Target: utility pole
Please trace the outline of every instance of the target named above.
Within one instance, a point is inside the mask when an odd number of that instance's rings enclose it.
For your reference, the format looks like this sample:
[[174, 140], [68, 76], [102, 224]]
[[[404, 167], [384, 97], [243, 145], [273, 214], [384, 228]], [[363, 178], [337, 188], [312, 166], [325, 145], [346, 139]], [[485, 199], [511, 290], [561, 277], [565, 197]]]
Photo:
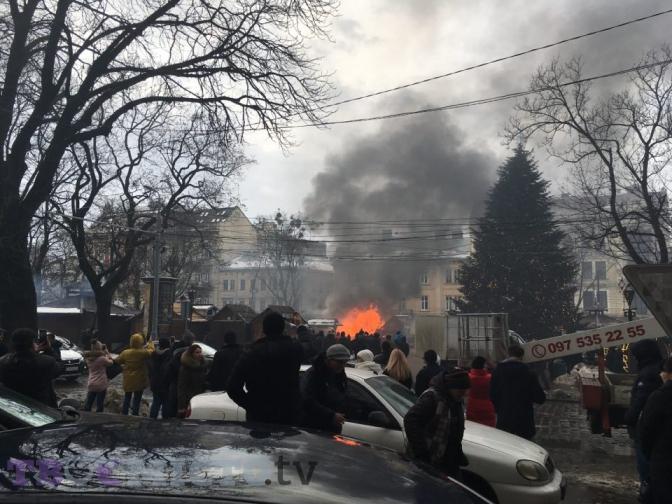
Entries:
[[160, 211], [157, 214], [157, 224], [159, 228], [154, 235], [153, 264], [153, 285], [152, 308], [151, 319], [152, 325], [150, 340], [154, 341], [158, 339], [159, 335], [158, 329], [159, 313], [159, 300], [161, 260], [162, 235], [161, 218]]

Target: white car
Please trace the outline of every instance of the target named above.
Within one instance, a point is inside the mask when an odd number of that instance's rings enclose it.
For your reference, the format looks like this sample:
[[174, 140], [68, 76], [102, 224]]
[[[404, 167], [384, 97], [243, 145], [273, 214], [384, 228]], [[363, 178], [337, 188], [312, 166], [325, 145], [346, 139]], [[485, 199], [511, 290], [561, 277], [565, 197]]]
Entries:
[[[564, 499], [566, 485], [561, 472], [556, 469], [547, 451], [535, 443], [496, 429], [467, 421], [462, 448], [470, 463], [464, 472], [465, 482], [483, 496], [498, 504], [556, 504]], [[406, 438], [403, 428], [403, 417], [417, 399], [414, 393], [388, 377], [360, 369], [345, 368], [348, 379], [348, 404], [345, 413], [347, 420], [343, 428], [343, 435], [402, 452], [406, 452]], [[190, 403], [190, 419], [238, 421], [245, 421], [247, 413], [223, 392], [210, 392], [195, 396]], [[305, 371], [310, 366], [303, 366], [300, 370]]]
[[85, 364], [82, 351], [74, 344], [67, 339], [60, 336], [55, 336], [56, 340], [61, 343], [61, 347], [60, 351], [62, 363], [64, 367], [64, 372], [58, 377], [64, 379], [74, 381], [83, 373]]

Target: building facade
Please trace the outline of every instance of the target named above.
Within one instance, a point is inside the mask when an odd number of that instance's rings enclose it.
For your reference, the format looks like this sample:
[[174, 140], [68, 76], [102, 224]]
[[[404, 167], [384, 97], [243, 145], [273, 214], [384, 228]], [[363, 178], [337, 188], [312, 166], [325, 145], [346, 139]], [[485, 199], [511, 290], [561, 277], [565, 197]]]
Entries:
[[419, 295], [408, 299], [400, 300], [399, 314], [409, 314], [418, 313], [432, 315], [440, 315], [456, 311], [456, 300], [461, 297], [459, 277], [459, 270], [464, 259], [462, 256], [440, 261], [433, 262], [420, 274], [419, 283]]

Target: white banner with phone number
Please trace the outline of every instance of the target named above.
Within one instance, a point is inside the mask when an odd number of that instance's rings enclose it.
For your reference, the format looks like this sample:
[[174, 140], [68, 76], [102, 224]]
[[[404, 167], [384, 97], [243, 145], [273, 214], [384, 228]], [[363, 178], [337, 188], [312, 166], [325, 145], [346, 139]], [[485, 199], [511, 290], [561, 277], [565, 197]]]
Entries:
[[524, 345], [525, 352], [524, 361], [530, 363], [563, 357], [597, 350], [601, 348], [618, 347], [627, 344], [631, 344], [639, 340], [660, 338], [666, 336], [665, 332], [654, 318], [647, 318], [621, 324], [606, 326], [600, 328], [572, 333], [542, 340], [537, 340], [529, 342]]

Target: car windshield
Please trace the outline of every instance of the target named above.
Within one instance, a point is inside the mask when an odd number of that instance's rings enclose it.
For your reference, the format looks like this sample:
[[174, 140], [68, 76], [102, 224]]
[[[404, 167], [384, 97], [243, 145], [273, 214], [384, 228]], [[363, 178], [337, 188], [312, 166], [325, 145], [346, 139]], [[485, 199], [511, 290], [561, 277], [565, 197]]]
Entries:
[[204, 356], [213, 356], [216, 352], [216, 350], [212, 347], [208, 345], [201, 342], [196, 342], [197, 346], [201, 347]]
[[39, 427], [62, 420], [63, 416], [60, 411], [4, 387], [0, 387], [0, 410], [3, 416], [12, 418], [20, 423], [35, 427]]
[[75, 345], [73, 344], [68, 340], [64, 338], [57, 336], [56, 335], [56, 340], [61, 343], [62, 347], [67, 350], [74, 349]]
[[366, 383], [374, 390], [383, 397], [388, 404], [399, 414], [404, 417], [410, 408], [415, 404], [417, 397], [414, 393], [404, 386], [396, 381], [386, 376], [377, 376], [366, 379]]

